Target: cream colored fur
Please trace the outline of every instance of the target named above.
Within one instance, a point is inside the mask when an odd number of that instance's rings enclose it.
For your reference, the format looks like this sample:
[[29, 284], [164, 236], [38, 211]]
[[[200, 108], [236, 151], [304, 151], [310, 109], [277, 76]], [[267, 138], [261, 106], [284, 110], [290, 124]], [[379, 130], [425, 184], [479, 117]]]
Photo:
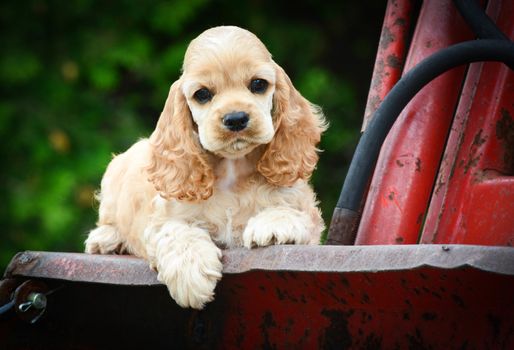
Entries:
[[[298, 93], [285, 73], [273, 60], [263, 44], [251, 32], [235, 27], [216, 27], [204, 32], [190, 44], [186, 53], [181, 78], [173, 84], [157, 126], [150, 138], [141, 140], [111, 161], [101, 182], [99, 217], [97, 228], [91, 231], [85, 243], [87, 253], [129, 253], [146, 259], [158, 272], [158, 279], [166, 284], [174, 300], [181, 306], [199, 309], [214, 298], [214, 289], [222, 273], [221, 248], [266, 246], [272, 244], [317, 244], [324, 226], [314, 192], [307, 182], [318, 160], [316, 145], [327, 126], [319, 108], [311, 104]], [[246, 111], [249, 115], [248, 127], [238, 132], [228, 130], [221, 122], [224, 115], [235, 111]], [[264, 79], [270, 84], [264, 93], [256, 94], [248, 90], [251, 79]], [[213, 99], [204, 105], [195, 100], [194, 92], [205, 87], [213, 92]]]

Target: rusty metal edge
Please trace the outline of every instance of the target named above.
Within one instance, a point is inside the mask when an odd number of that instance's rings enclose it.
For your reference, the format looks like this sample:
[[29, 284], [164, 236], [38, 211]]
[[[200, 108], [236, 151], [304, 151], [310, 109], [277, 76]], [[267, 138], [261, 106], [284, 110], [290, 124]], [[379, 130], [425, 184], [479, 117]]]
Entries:
[[428, 266], [433, 268], [450, 269], [469, 267], [485, 271], [509, 275], [514, 275], [514, 248], [508, 247], [476, 246], [470, 245], [362, 245], [358, 246], [278, 246], [256, 249], [251, 252], [240, 249], [234, 249], [224, 255], [224, 273], [240, 273], [252, 270], [268, 270], [347, 273], [352, 272], [376, 272], [406, 270]]
[[[242, 248], [225, 250], [223, 254], [224, 274], [238, 274], [256, 270], [271, 271], [288, 271], [321, 273], [325, 272], [348, 273], [398, 271], [426, 267], [449, 269], [468, 267], [499, 274], [514, 275], [514, 248], [508, 247], [475, 246], [469, 245], [394, 245], [372, 246], [308, 246], [283, 245], [249, 250]], [[80, 282], [125, 285], [159, 285], [155, 271], [151, 270], [144, 260], [132, 256], [92, 255], [78, 253], [38, 252], [25, 251], [17, 254], [10, 263], [4, 275], [5, 278], [18, 277], [44, 278]]]
[[79, 253], [49, 252], [43, 252], [25, 251], [15, 255], [9, 264], [4, 274], [4, 278], [18, 277], [44, 278], [78, 282], [89, 282], [105, 284], [130, 285], [156, 285], [161, 283], [157, 280], [157, 275], [149, 266], [147, 262], [142, 259], [133, 256], [123, 255], [94, 255]]

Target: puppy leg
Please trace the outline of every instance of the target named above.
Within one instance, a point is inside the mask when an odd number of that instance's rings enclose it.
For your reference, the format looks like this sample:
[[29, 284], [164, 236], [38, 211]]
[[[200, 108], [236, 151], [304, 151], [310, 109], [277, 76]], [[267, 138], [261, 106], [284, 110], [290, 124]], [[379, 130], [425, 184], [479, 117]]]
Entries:
[[265, 246], [275, 244], [284, 244], [288, 243], [297, 244], [313, 244], [318, 243], [316, 238], [320, 236], [314, 232], [315, 226], [310, 216], [303, 212], [287, 207], [275, 207], [266, 209], [250, 219], [243, 233], [243, 243], [248, 248], [255, 246]]
[[221, 277], [222, 267], [221, 258], [222, 254], [220, 249], [214, 244], [207, 231], [178, 222], [169, 222], [160, 227], [150, 228], [145, 231], [145, 242], [151, 266], [156, 268], [158, 272], [158, 280], [166, 284], [173, 299], [182, 307], [191, 307], [197, 309], [202, 309], [206, 303], [212, 300], [214, 296], [214, 289], [217, 282]]
[[89, 254], [109, 254], [122, 253], [124, 250], [124, 245], [122, 240], [115, 227], [111, 225], [101, 225], [90, 232], [85, 242], [85, 252]]

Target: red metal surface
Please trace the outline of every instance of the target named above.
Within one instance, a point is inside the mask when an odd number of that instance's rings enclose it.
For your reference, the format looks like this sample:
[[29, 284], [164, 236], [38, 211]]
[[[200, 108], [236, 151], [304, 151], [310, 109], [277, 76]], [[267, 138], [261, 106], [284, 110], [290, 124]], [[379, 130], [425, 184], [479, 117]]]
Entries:
[[477, 271], [457, 270], [452, 271], [421, 269], [398, 272], [382, 273], [313, 274], [297, 273], [273, 273], [257, 272], [236, 276], [228, 276], [224, 282], [220, 297], [224, 306], [223, 330], [220, 343], [224, 349], [273, 348], [318, 349], [426, 349], [499, 348], [508, 349], [514, 347], [512, 293], [505, 291], [513, 287], [512, 279], [508, 280], [499, 275], [485, 275]]
[[[451, 131], [426, 221], [422, 238], [422, 243], [448, 243], [498, 245], [514, 245], [514, 73], [505, 66], [495, 63], [473, 64], [470, 69]], [[487, 12], [492, 19], [497, 18], [497, 25], [505, 34], [514, 40], [514, 23], [511, 18], [514, 11], [514, 2], [510, 1], [490, 2]]]
[[[0, 337], [8, 348], [32, 348], [36, 343], [41, 348], [62, 349], [77, 348], [101, 348], [145, 346], [175, 348], [264, 348], [268, 347], [321, 348], [359, 348], [368, 346], [378, 348], [423, 346], [448, 349], [466, 344], [472, 347], [511, 345], [514, 312], [509, 302], [514, 282], [514, 250], [506, 247], [491, 247], [460, 245], [319, 246], [303, 246], [287, 245], [249, 250], [245, 249], [226, 250], [223, 254], [224, 276], [217, 289], [215, 301], [203, 311], [179, 310], [145, 261], [129, 256], [112, 256], [71, 253], [23, 252], [14, 257], [5, 274], [6, 282], [0, 284], [0, 294], [5, 298], [26, 279], [45, 282], [58, 292], [51, 296], [46, 312], [36, 326], [29, 327], [13, 318], [0, 318]], [[162, 334], [174, 336], [170, 343]], [[153, 286], [156, 290], [142, 291]]]
[[[362, 349], [424, 348], [445, 349], [477, 348], [514, 348], [514, 306], [512, 302], [512, 291], [514, 287], [514, 250], [506, 247], [488, 247], [453, 245], [385, 246], [276, 246], [255, 250], [237, 249], [224, 252], [224, 276], [216, 290], [216, 299], [201, 311], [181, 309], [172, 301], [163, 285], [142, 286], [156, 273], [148, 268], [137, 273], [141, 281], [122, 273], [125, 265], [132, 272], [138, 261], [145, 267], [145, 261], [125, 256], [95, 256], [80, 254], [26, 252], [19, 255], [13, 261], [7, 275], [22, 279], [43, 280], [56, 293], [49, 295], [47, 309], [35, 325], [30, 326], [15, 317], [0, 317], [0, 336], [3, 348], [48, 348], [52, 349], [141, 347], [145, 348], [240, 349], [290, 348], [299, 349]], [[117, 266], [98, 270], [94, 276], [97, 265]], [[22, 257], [31, 262], [17, 266]], [[54, 278], [49, 278], [45, 270], [51, 270]]]
[[384, 98], [400, 78], [403, 68], [408, 45], [408, 37], [413, 15], [413, 0], [389, 0], [387, 5], [374, 67], [364, 117], [362, 130], [364, 130], [369, 120]]
[[[370, 119], [382, 101], [399, 79], [404, 66], [410, 31], [411, 24], [414, 20], [413, 0], [389, 0], [387, 6], [380, 38], [363, 121], [362, 130], [364, 131]], [[360, 218], [360, 212], [335, 207], [333, 212], [326, 243], [330, 245], [350, 245], [354, 244]]]
[[[355, 244], [412, 244], [417, 243], [448, 132], [460, 91], [465, 67], [454, 69], [444, 74], [423, 88], [402, 112], [389, 134], [383, 146], [377, 164], [364, 209]], [[471, 31], [457, 12], [451, 0], [436, 0], [423, 2], [404, 71], [407, 71], [424, 58], [444, 47], [473, 38]]]

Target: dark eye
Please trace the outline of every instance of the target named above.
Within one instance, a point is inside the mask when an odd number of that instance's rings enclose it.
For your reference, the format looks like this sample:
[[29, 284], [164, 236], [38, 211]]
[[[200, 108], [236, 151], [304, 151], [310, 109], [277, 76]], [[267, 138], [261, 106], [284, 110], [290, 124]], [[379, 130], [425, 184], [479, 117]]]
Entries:
[[250, 84], [250, 91], [253, 93], [261, 94], [265, 92], [266, 91], [268, 86], [268, 82], [266, 80], [262, 79], [253, 79]]
[[207, 103], [208, 102], [212, 99], [213, 96], [209, 89], [205, 88], [201, 88], [195, 92], [193, 96], [198, 103], [203, 104]]

